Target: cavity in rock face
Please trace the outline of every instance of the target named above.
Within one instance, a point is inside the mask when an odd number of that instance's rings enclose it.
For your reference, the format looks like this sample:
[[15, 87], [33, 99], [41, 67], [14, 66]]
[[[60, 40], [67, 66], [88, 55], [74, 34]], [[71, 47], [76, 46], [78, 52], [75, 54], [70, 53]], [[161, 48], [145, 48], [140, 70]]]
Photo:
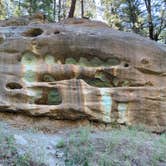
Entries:
[[60, 95], [60, 94], [57, 89], [53, 89], [49, 91], [48, 94], [48, 105], [58, 105], [62, 103], [62, 99]]
[[9, 89], [22, 89], [22, 87], [19, 83], [13, 82], [9, 82], [11, 83], [7, 83], [6, 87]]
[[45, 89], [47, 88], [43, 89], [41, 98], [40, 98], [36, 100], [35, 99], [35, 104], [42, 105], [58, 105], [62, 103], [62, 99], [60, 94], [58, 90], [59, 89]]
[[45, 82], [54, 82], [55, 80], [55, 79], [52, 75], [48, 74], [43, 74], [42, 81]]
[[165, 46], [133, 34], [111, 30], [105, 24], [99, 24], [89, 21], [85, 23], [83, 19], [81, 24], [68, 25], [54, 24], [29, 25], [23, 26], [16, 26], [14, 31], [9, 27], [1, 27], [0, 42], [0, 73], [1, 77], [0, 82], [0, 111], [5, 113], [10, 111], [19, 115], [19, 113], [33, 117], [48, 117], [53, 119], [78, 121], [82, 120], [95, 121], [108, 124], [114, 122], [134, 125], [139, 123], [147, 126], [155, 130], [166, 130], [166, 110], [165, 99], [166, 89], [165, 85], [166, 79], [166, 62], [165, 60], [166, 50]]
[[39, 28], [31, 28], [33, 29], [29, 29], [21, 34], [24, 36], [27, 37], [36, 37], [42, 34], [43, 32], [43, 30]]

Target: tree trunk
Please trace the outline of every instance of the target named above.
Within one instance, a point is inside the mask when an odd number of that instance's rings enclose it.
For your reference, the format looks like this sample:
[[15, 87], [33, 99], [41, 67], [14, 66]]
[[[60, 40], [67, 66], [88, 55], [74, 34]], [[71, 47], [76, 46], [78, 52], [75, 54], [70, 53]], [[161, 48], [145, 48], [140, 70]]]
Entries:
[[53, 17], [55, 22], [56, 18], [56, 0], [54, 0], [54, 5], [53, 9], [54, 11], [53, 12]]
[[150, 39], [154, 40], [154, 27], [152, 19], [152, 15], [151, 11], [152, 13], [151, 8], [151, 0], [144, 0], [145, 2], [146, 7], [148, 14], [148, 24], [149, 28], [148, 26], [149, 30], [149, 35]]
[[131, 28], [133, 32], [138, 33], [138, 28], [136, 26], [137, 21], [138, 23], [137, 18], [137, 16], [135, 12], [136, 12], [135, 9], [134, 2], [130, 0], [127, 0], [127, 1], [129, 8], [129, 14], [130, 20], [132, 24], [132, 27]]
[[31, 17], [32, 15], [32, 0], [30, 1], [29, 14]]
[[19, 6], [18, 4], [19, 12], [21, 11], [21, 4], [20, 0], [19, 1]]
[[71, 3], [71, 5], [69, 13], [68, 18], [73, 18], [74, 16], [75, 8], [76, 4], [76, 0], [72, 0]]
[[153, 40], [158, 41], [159, 39], [159, 34], [157, 32], [155, 33], [154, 34]]
[[63, 6], [62, 4], [63, 12], [63, 19], [67, 18], [66, 17], [66, 0], [63, 0]]
[[84, 15], [84, 2], [85, 1], [81, 0], [81, 16], [83, 19]]
[[59, 5], [58, 3], [59, 8], [58, 13], [58, 21], [62, 20], [61, 19], [61, 0], [59, 0]]

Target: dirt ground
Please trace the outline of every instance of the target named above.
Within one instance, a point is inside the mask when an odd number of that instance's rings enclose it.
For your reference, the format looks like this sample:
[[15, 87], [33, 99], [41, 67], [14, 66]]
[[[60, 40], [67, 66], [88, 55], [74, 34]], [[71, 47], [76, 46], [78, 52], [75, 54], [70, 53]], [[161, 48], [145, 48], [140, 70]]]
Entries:
[[[151, 133], [142, 127], [138, 127], [118, 129], [113, 129], [109, 131], [100, 130], [94, 129], [90, 127], [82, 127], [70, 129], [62, 129], [54, 133], [48, 133], [32, 128], [28, 128], [23, 130], [12, 126], [6, 123], [1, 121], [0, 126], [0, 137], [8, 136], [12, 137], [14, 141], [14, 146], [17, 152], [20, 156], [24, 156], [27, 154], [31, 159], [33, 161], [39, 165], [54, 166], [121, 166], [145, 166], [149, 165], [160, 166], [166, 166], [166, 134], [158, 135]], [[0, 164], [5, 166], [5, 161], [0, 157]], [[16, 164], [18, 165], [27, 166], [32, 164], [27, 162], [27, 164], [23, 161], [24, 164]], [[1, 142], [0, 146], [4, 146], [5, 142]], [[28, 158], [22, 157], [21, 160], [26, 160]]]

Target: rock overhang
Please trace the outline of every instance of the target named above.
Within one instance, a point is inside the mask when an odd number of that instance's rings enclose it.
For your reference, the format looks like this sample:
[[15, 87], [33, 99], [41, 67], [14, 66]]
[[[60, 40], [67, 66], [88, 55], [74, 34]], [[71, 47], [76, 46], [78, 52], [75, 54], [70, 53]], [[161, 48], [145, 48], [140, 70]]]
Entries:
[[166, 55], [166, 47], [134, 34], [121, 32], [110, 29], [106, 26], [83, 24], [78, 24], [74, 25], [68, 24], [38, 24], [33, 25], [10, 27], [0, 27], [1, 36], [0, 53], [0, 68], [1, 78], [0, 82], [1, 90], [1, 111], [8, 111], [17, 113], [21, 112], [33, 116], [44, 116], [64, 120], [74, 120], [85, 119], [107, 123], [116, 122], [122, 124], [135, 124], [139, 123], [153, 127], [160, 127], [165, 129], [166, 125], [165, 97], [165, 79], [166, 63], [165, 59]]

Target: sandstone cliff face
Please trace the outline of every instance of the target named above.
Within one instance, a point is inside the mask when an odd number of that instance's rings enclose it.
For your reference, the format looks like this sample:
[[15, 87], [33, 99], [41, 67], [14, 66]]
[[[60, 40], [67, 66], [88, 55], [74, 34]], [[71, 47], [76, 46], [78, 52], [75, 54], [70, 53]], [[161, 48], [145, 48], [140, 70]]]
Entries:
[[60, 24], [51, 23], [49, 24], [31, 24], [24, 26], [12, 26], [0, 27], [0, 111], [33, 116], [38, 117], [49, 117], [58, 120], [79, 120], [84, 119], [107, 123], [116, 122], [114, 123], [136, 124], [140, 123], [156, 129], [166, 130], [166, 47], [132, 33], [127, 33], [111, 30], [104, 24], [87, 21], [82, 21], [76, 22], [68, 22]]

